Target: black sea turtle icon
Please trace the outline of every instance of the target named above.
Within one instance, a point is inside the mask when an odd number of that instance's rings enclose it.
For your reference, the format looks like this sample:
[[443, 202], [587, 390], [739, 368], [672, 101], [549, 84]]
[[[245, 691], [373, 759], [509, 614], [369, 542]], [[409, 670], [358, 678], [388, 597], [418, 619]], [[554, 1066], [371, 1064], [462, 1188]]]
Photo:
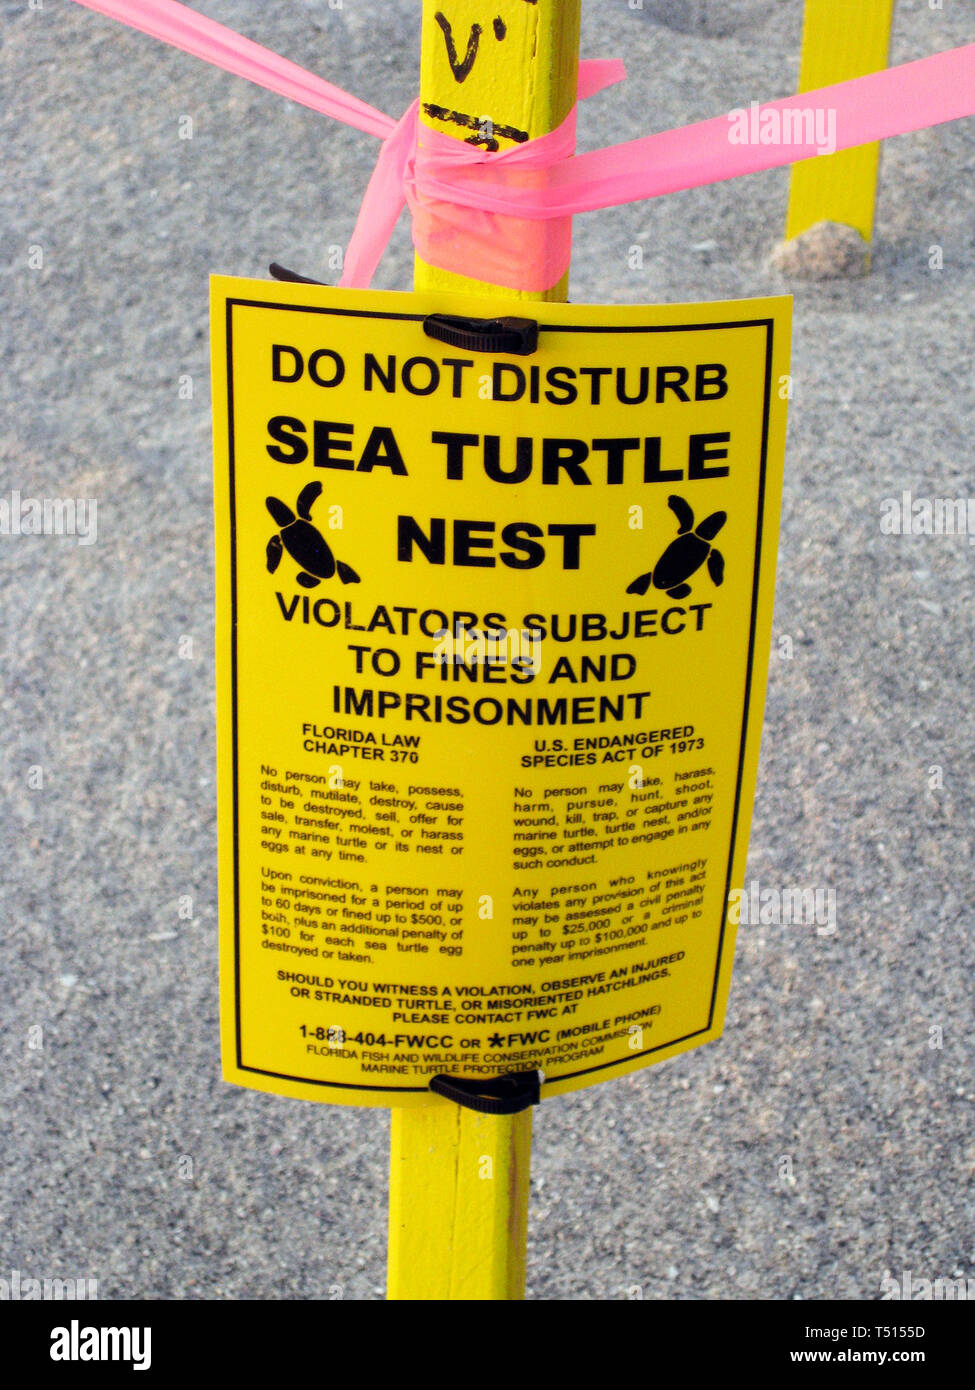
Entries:
[[272, 536], [267, 546], [267, 568], [272, 575], [277, 569], [285, 549], [301, 569], [296, 581], [304, 588], [311, 589], [337, 574], [343, 584], [360, 583], [359, 575], [347, 565], [336, 560], [327, 542], [311, 521], [310, 512], [322, 491], [322, 482], [314, 481], [306, 486], [299, 495], [296, 505], [296, 514], [285, 503], [274, 497], [266, 498], [267, 509], [281, 530], [279, 534]]
[[683, 599], [691, 593], [691, 587], [687, 582], [706, 561], [709, 574], [715, 585], [720, 586], [724, 578], [724, 559], [720, 552], [712, 547], [712, 542], [725, 524], [728, 515], [724, 512], [715, 512], [695, 527], [694, 512], [687, 502], [679, 496], [671, 495], [668, 499], [668, 504], [680, 523], [678, 537], [667, 548], [654, 569], [634, 581], [626, 591], [631, 594], [645, 595], [651, 587], [664, 591], [675, 600]]

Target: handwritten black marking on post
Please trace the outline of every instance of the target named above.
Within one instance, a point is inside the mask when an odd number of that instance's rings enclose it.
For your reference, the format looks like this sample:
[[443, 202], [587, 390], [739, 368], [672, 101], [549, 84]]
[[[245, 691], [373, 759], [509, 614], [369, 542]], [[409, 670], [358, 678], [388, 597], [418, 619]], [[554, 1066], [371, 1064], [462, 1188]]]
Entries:
[[[443, 12], [436, 12], [434, 17], [444, 33], [448, 61], [455, 79], [459, 84], [464, 82], [472, 70], [477, 57], [480, 42], [483, 32], [482, 26], [476, 23], [472, 25], [464, 58], [459, 60], [453, 34], [452, 25]], [[500, 43], [507, 37], [507, 27], [502, 17], [498, 15], [493, 22], [494, 35]], [[536, 4], [538, 0], [527, 0], [527, 3]]]
[[483, 30], [479, 24], [472, 25], [464, 59], [459, 60], [450, 22], [442, 12], [437, 12], [434, 17], [444, 33], [448, 61], [455, 79], [459, 83], [463, 83], [469, 75], [476, 61], [480, 40]]
[[488, 152], [497, 152], [499, 148], [498, 137], [509, 139], [518, 144], [527, 142], [529, 138], [528, 132], [511, 126], [492, 124], [492, 135], [483, 134], [484, 120], [431, 103], [424, 103], [424, 112], [432, 119], [444, 121], [477, 132], [474, 136], [468, 138], [465, 142], [474, 145], [483, 145]]

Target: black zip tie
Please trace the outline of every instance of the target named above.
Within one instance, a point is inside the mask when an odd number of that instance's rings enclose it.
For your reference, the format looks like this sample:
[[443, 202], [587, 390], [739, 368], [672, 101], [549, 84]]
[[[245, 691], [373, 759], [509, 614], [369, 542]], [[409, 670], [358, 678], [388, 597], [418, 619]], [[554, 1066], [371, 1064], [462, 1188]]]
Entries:
[[523, 356], [534, 354], [538, 348], [538, 321], [525, 318], [505, 317], [494, 319], [481, 319], [442, 314], [433, 314], [426, 317], [423, 324], [424, 332], [430, 337], [459, 349], [489, 353], [504, 353]]
[[434, 1093], [454, 1102], [459, 1106], [479, 1113], [502, 1116], [516, 1114], [540, 1103], [541, 1074], [537, 1071], [527, 1071], [484, 1081], [439, 1075], [430, 1079], [429, 1086]]
[[276, 262], [272, 262], [269, 268], [271, 276], [280, 281], [295, 283], [318, 285], [322, 285], [326, 283], [301, 275], [282, 266]]
[[[457, 348], [493, 354], [501, 353], [524, 356], [533, 355], [538, 349], [539, 322], [527, 318], [505, 317], [494, 319], [480, 319], [442, 314], [432, 314], [423, 321], [425, 335]], [[304, 276], [272, 261], [269, 270], [272, 277], [283, 282], [317, 285], [326, 283]]]

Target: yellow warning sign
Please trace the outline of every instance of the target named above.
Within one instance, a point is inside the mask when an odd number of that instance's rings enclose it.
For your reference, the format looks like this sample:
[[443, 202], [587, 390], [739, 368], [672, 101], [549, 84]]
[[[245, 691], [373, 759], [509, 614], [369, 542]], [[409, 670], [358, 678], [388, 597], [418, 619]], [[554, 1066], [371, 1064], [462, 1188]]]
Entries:
[[[216, 277], [212, 289], [218, 604], [222, 1016], [225, 1077], [240, 1084], [309, 1099], [373, 1105], [424, 1103], [433, 1074], [482, 1079], [538, 1067], [548, 1096], [629, 1072], [720, 1035], [735, 946], [727, 900], [743, 879], [767, 674], [784, 445], [791, 302], [787, 299], [646, 308], [509, 303], [456, 296], [345, 291]], [[477, 336], [463, 320], [521, 316], [538, 313], [537, 344]]]

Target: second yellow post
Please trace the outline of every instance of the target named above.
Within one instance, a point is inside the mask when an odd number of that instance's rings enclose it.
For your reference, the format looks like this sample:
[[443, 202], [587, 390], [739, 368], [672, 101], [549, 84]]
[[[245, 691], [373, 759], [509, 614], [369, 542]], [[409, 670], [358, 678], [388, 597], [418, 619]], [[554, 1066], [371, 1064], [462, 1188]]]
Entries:
[[[799, 91], [805, 92], [881, 70], [888, 65], [894, 0], [806, 0]], [[830, 221], [853, 227], [869, 242], [873, 231], [880, 146], [875, 144], [803, 161], [793, 169], [786, 238], [797, 237], [819, 222]]]

